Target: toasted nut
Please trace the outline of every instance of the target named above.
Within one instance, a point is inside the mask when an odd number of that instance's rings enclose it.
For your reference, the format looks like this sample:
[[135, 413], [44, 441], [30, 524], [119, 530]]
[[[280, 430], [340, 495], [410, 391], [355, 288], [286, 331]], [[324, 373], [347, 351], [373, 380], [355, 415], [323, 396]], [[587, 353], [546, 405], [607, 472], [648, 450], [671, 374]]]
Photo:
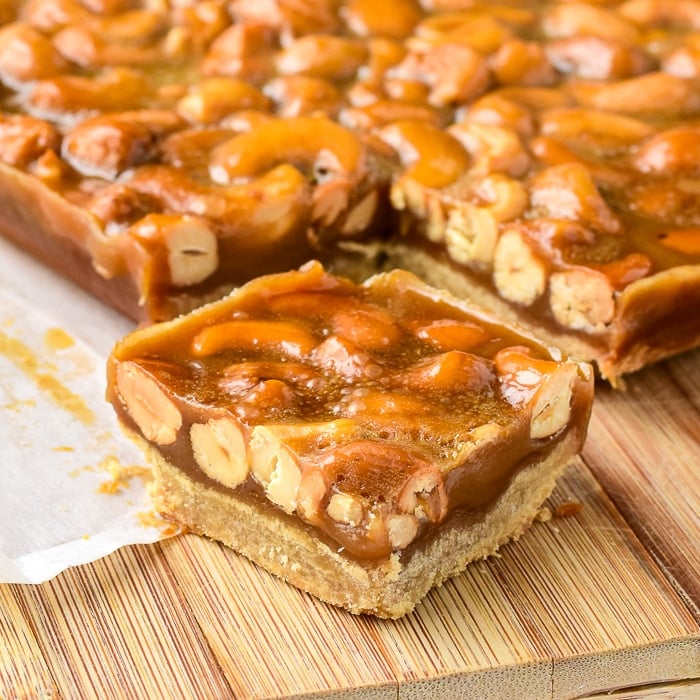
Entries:
[[350, 494], [342, 493], [334, 493], [329, 500], [327, 511], [328, 515], [336, 522], [356, 527], [361, 523], [364, 518], [364, 507], [360, 499]]
[[160, 52], [158, 48], [153, 46], [140, 47], [121, 43], [106, 41], [95, 32], [85, 27], [75, 26], [70, 26], [63, 29], [54, 36], [53, 41], [55, 47], [66, 59], [84, 68], [94, 70], [99, 67], [112, 66], [138, 66], [151, 64], [160, 58]]
[[25, 167], [31, 162], [49, 151], [54, 151], [58, 149], [60, 144], [60, 136], [58, 130], [52, 125], [47, 122], [29, 116], [10, 114], [0, 114], [0, 161], [19, 167]]
[[605, 81], [621, 80], [653, 70], [655, 66], [654, 60], [645, 52], [634, 46], [627, 46], [617, 41], [596, 36], [584, 35], [553, 40], [547, 43], [546, 52], [550, 62], [560, 73], [569, 74], [581, 79]]
[[512, 129], [523, 137], [530, 137], [534, 131], [532, 114], [525, 104], [520, 104], [517, 100], [506, 98], [497, 91], [489, 93], [473, 102], [467, 109], [465, 113], [459, 116], [458, 123], [465, 122], [477, 123], [489, 126], [498, 126]]
[[528, 205], [528, 196], [524, 186], [520, 181], [500, 173], [494, 173], [485, 177], [478, 182], [474, 190], [475, 194], [487, 205], [481, 207], [487, 209], [498, 223], [508, 222], [521, 216]]
[[401, 39], [411, 34], [414, 27], [421, 18], [421, 12], [417, 2], [402, 0], [383, 0], [380, 4], [373, 0], [351, 0], [343, 5], [341, 12], [350, 30], [359, 36], [377, 36]]
[[594, 6], [580, 2], [574, 1], [556, 5], [547, 10], [542, 19], [542, 26], [547, 36], [552, 37], [595, 36], [621, 42], [623, 45], [633, 46], [637, 44], [639, 39], [639, 32], [633, 24], [609, 9]]
[[274, 68], [272, 59], [277, 49], [277, 35], [268, 23], [256, 22], [236, 23], [221, 32], [212, 43], [202, 61], [201, 68], [203, 75], [227, 75], [248, 80], [254, 84], [258, 84], [270, 76]]
[[277, 70], [284, 75], [301, 74], [336, 81], [350, 80], [365, 61], [367, 50], [363, 42], [350, 38], [328, 35], [307, 35], [292, 41], [276, 57]]
[[599, 333], [604, 331], [607, 325], [613, 320], [615, 312], [615, 303], [614, 290], [607, 278], [602, 273], [581, 269], [573, 269], [552, 273], [549, 284], [550, 304], [555, 319], [564, 326], [576, 330], [582, 330], [589, 333]]
[[185, 122], [178, 115], [166, 110], [140, 110], [116, 114], [105, 114], [85, 120], [75, 127], [66, 135], [63, 145], [63, 155], [69, 163], [84, 174], [113, 179], [127, 169], [146, 162], [155, 156], [159, 139], [184, 126]]
[[459, 202], [450, 208], [445, 230], [445, 240], [447, 251], [451, 259], [458, 263], [480, 267], [488, 267], [492, 263], [498, 235], [498, 223], [489, 207], [481, 207], [465, 202]]
[[571, 402], [573, 394], [573, 385], [576, 379], [577, 371], [576, 366], [572, 364], [566, 364], [560, 369], [545, 377], [535, 395], [532, 407], [532, 414], [530, 428], [530, 437], [534, 439], [546, 438], [558, 432], [568, 424], [571, 412]]
[[468, 168], [471, 160], [468, 153], [456, 138], [426, 122], [416, 121], [402, 121], [390, 124], [379, 132], [380, 138], [396, 150], [405, 169], [403, 177], [415, 181], [424, 186], [439, 188], [450, 184], [459, 178]]
[[412, 330], [419, 339], [444, 352], [452, 350], [468, 351], [490, 339], [491, 335], [480, 326], [467, 321], [447, 320], [438, 320], [430, 322], [419, 322], [412, 326]]
[[435, 523], [440, 522], [446, 514], [448, 505], [448, 497], [443, 480], [437, 471], [427, 470], [418, 473], [413, 476], [399, 494], [398, 505], [402, 512], [415, 515], [420, 520], [428, 520]]
[[235, 180], [265, 173], [281, 163], [294, 163], [322, 181], [340, 177], [351, 177], [361, 165], [362, 149], [358, 138], [348, 130], [323, 117], [299, 117], [294, 119], [276, 120], [261, 123], [257, 128], [220, 145], [213, 151], [210, 167], [210, 174], [213, 180], [220, 184], [229, 184]]
[[288, 76], [279, 76], [264, 85], [264, 94], [275, 103], [275, 113], [285, 119], [323, 114], [334, 118], [344, 105], [344, 99], [342, 94], [335, 85], [328, 80], [301, 75], [290, 75]]
[[234, 20], [243, 23], [262, 23], [266, 26], [274, 28], [286, 40], [303, 35], [336, 32], [340, 29], [337, 8], [337, 0], [233, 0], [227, 4], [230, 13]]
[[530, 188], [530, 202], [533, 207], [545, 213], [549, 217], [583, 222], [597, 229], [613, 234], [620, 230], [621, 224], [602, 196], [589, 170], [580, 163], [564, 163], [543, 170], [533, 178]]
[[206, 279], [218, 269], [218, 244], [216, 236], [204, 221], [196, 217], [164, 214], [149, 214], [132, 226], [129, 230], [130, 235], [138, 240], [150, 251], [156, 265], [165, 264], [169, 273], [169, 282], [179, 288], [199, 283]]
[[696, 0], [675, 0], [671, 3], [666, 0], [628, 0], [619, 6], [618, 13], [627, 19], [641, 26], [670, 24], [683, 28], [690, 27], [695, 30], [700, 29], [700, 2]]
[[700, 127], [686, 126], [681, 126], [661, 132], [642, 145], [633, 157], [633, 162], [636, 168], [642, 172], [668, 176], [682, 175], [691, 176], [700, 176]]
[[480, 174], [505, 173], [518, 177], [524, 174], [530, 166], [530, 158], [518, 134], [512, 129], [501, 126], [480, 124], [475, 122], [462, 122], [450, 128], [449, 132], [459, 141], [471, 155], [474, 160], [472, 171]]
[[179, 113], [189, 120], [205, 124], [214, 124], [230, 113], [245, 110], [253, 110], [266, 111], [270, 109], [270, 101], [258, 90], [244, 81], [229, 77], [212, 77], [202, 81], [195, 86], [190, 88], [189, 93], [179, 101], [176, 108]]
[[313, 353], [313, 360], [314, 364], [328, 371], [332, 372], [349, 381], [361, 378], [368, 379], [378, 379], [383, 373], [382, 366], [375, 361], [365, 350], [350, 340], [341, 336], [331, 335], [316, 347]]
[[388, 533], [389, 541], [393, 550], [398, 550], [403, 549], [407, 546], [414, 540], [418, 533], [418, 520], [415, 516], [407, 514], [390, 515], [386, 521]]
[[116, 384], [121, 399], [130, 416], [136, 424], [146, 439], [161, 445], [169, 445], [176, 441], [182, 422], [182, 416], [178, 408], [164, 392], [156, 381], [134, 362], [125, 362], [118, 364], [116, 371]]
[[125, 67], [117, 67], [100, 72], [96, 77], [76, 75], [63, 75], [38, 81], [28, 91], [27, 104], [37, 113], [53, 120], [71, 123], [91, 113], [135, 110], [141, 108], [149, 91], [143, 74]]
[[438, 127], [442, 124], [443, 118], [438, 109], [425, 105], [418, 105], [383, 99], [378, 99], [368, 104], [344, 109], [340, 115], [340, 122], [345, 126], [352, 129], [367, 130], [380, 128], [398, 121], [424, 121]]
[[319, 469], [307, 469], [303, 473], [299, 489], [297, 504], [297, 512], [309, 520], [314, 520], [320, 513], [322, 502], [328, 489], [327, 479], [323, 471]]
[[495, 250], [493, 280], [500, 294], [507, 300], [524, 305], [530, 305], [543, 294], [546, 288], [547, 274], [545, 265], [535, 253], [522, 234], [517, 229], [509, 229], [500, 236]]
[[626, 115], [613, 114], [597, 110], [578, 108], [559, 108], [545, 111], [540, 117], [541, 134], [558, 136], [567, 139], [592, 139], [594, 143], [612, 146], [634, 144], [653, 135], [655, 131], [654, 127], [646, 122]]
[[213, 418], [205, 423], [192, 423], [190, 430], [190, 439], [195, 460], [205, 474], [228, 488], [234, 488], [245, 480], [249, 471], [246, 449], [246, 445], [242, 430], [236, 421], [230, 417]]
[[476, 355], [458, 350], [450, 350], [441, 354], [429, 357], [415, 364], [396, 376], [404, 385], [411, 389], [426, 392], [437, 392], [449, 394], [454, 392], [465, 393], [476, 393], [484, 390], [491, 384], [493, 377], [492, 373], [486, 361]]
[[657, 71], [625, 80], [603, 84], [585, 83], [575, 84], [570, 87], [570, 92], [582, 105], [602, 110], [630, 114], [646, 113], [651, 114], [693, 114], [700, 110], [700, 96], [696, 90], [694, 81]]
[[491, 69], [497, 81], [503, 85], [536, 85], [541, 86], [550, 85], [556, 82], [557, 75], [554, 69], [547, 59], [544, 48], [538, 42], [510, 39], [501, 45], [491, 59]]
[[53, 77], [66, 70], [68, 64], [56, 50], [48, 38], [25, 23], [16, 22], [0, 28], [0, 76], [7, 82], [19, 87], [21, 83]]
[[192, 352], [197, 356], [208, 356], [227, 350], [253, 350], [259, 352], [276, 351], [284, 355], [298, 359], [307, 355], [317, 345], [314, 336], [297, 324], [280, 321], [237, 319], [208, 326], [199, 331], [192, 340]]
[[428, 49], [432, 46], [449, 45], [456, 45], [467, 46], [483, 54], [488, 54], [495, 51], [508, 40], [511, 35], [511, 31], [488, 12], [470, 12], [452, 12], [432, 14], [423, 20], [416, 28], [413, 36], [408, 39], [407, 43], [411, 48], [422, 49]]
[[251, 453], [251, 466], [252, 472], [257, 481], [264, 487], [268, 499], [290, 514], [296, 509], [297, 501], [302, 474], [296, 458], [270, 428], [259, 425], [252, 429], [249, 445]]

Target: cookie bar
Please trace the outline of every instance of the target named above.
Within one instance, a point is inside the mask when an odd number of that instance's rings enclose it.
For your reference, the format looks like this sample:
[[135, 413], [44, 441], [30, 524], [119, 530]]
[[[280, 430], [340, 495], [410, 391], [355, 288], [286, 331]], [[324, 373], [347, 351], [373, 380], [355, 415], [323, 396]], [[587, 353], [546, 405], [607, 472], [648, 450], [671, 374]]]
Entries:
[[0, 231], [139, 322], [173, 318], [258, 275], [291, 269], [314, 257], [358, 278], [383, 266], [408, 267], [431, 283], [474, 298], [568, 352], [590, 361], [610, 380], [700, 343], [700, 177], [700, 61], [698, 47], [700, 0], [602, 2], [442, 0], [300, 0], [164, 2], [129, 0], [31, 0], [0, 5]]
[[155, 470], [154, 502], [158, 511], [194, 531], [223, 542], [280, 577], [326, 601], [352, 611], [394, 618], [409, 612], [430, 589], [463, 570], [470, 561], [486, 557], [526, 529], [585, 438], [593, 396], [593, 371], [589, 364], [565, 360], [557, 351], [399, 270], [374, 276], [360, 285], [328, 273], [317, 261], [295, 271], [259, 278], [239, 288], [229, 296], [175, 320], [136, 331], [117, 344], [108, 363], [108, 396], [125, 430], [146, 452]]

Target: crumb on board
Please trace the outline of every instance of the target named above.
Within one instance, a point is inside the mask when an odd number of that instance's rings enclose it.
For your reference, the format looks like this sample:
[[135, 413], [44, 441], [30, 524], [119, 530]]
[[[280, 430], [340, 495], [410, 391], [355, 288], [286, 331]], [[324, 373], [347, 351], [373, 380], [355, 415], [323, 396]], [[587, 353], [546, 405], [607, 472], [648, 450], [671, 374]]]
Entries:
[[554, 511], [554, 515], [557, 517], [569, 517], [573, 516], [577, 514], [582, 510], [583, 506], [580, 502], [572, 501], [565, 501], [557, 506]]

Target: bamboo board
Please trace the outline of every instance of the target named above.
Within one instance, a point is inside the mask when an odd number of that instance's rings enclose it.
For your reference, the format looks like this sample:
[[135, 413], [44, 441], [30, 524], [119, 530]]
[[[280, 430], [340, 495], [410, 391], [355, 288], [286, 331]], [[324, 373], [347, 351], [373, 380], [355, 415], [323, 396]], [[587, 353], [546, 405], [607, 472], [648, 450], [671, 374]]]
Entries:
[[558, 484], [549, 506], [573, 501], [584, 505], [577, 514], [536, 523], [520, 540], [503, 548], [501, 556], [477, 564], [429, 595], [412, 615], [395, 622], [350, 616], [288, 586], [214, 542], [187, 535], [155, 545], [125, 548], [97, 563], [73, 569], [40, 586], [0, 586], [0, 698], [8, 698], [386, 698], [489, 698], [528, 699], [601, 697], [612, 689], [619, 698], [700, 698], [700, 352], [696, 351], [634, 375], [624, 395], [600, 386], [586, 448]]

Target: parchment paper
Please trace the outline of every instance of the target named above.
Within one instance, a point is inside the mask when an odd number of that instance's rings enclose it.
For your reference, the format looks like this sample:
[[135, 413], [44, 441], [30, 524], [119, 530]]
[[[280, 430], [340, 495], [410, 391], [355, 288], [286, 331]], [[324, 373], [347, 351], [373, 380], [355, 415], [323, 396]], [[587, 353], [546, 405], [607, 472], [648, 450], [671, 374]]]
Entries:
[[104, 400], [106, 358], [114, 342], [134, 325], [37, 263], [0, 238], [0, 484], [0, 583], [41, 583], [69, 567], [93, 561], [124, 545], [158, 541], [174, 531], [153, 516], [147, 492], [151, 474], [141, 453], [121, 434], [112, 407]]

